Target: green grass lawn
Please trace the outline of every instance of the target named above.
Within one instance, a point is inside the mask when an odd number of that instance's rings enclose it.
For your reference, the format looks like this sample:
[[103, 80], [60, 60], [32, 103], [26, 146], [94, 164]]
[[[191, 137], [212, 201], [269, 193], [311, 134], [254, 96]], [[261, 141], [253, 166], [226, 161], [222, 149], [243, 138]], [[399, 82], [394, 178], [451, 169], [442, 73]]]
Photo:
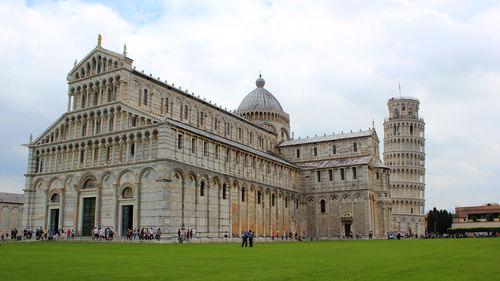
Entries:
[[483, 239], [415, 240], [387, 241], [335, 241], [279, 243], [266, 243], [256, 244], [254, 248], [242, 248], [235, 244], [142, 244], [45, 242], [41, 243], [2, 243], [0, 249], [0, 280], [180, 280], [500, 280], [500, 238]]

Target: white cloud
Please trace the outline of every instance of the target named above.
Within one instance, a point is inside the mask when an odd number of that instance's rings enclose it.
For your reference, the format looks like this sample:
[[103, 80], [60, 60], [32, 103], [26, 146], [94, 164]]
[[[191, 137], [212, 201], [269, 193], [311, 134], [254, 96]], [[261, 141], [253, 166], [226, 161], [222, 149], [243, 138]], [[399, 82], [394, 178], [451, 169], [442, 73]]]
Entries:
[[[427, 184], [427, 207], [451, 208], [458, 203], [481, 203], [500, 197], [492, 177], [499, 169], [498, 155], [499, 139], [497, 106], [500, 102], [500, 53], [500, 5], [493, 3], [456, 3], [452, 1], [325, 1], [312, 2], [296, 1], [217, 1], [127, 2], [122, 8], [121, 1], [113, 6], [72, 0], [62, 2], [42, 1], [28, 7], [21, 1], [0, 1], [0, 36], [9, 40], [0, 44], [3, 86], [0, 124], [10, 137], [0, 141], [2, 147], [13, 147], [26, 142], [30, 133], [39, 134], [66, 109], [67, 95], [66, 76], [75, 59], [82, 59], [95, 45], [97, 33], [103, 34], [103, 47], [120, 52], [125, 42], [137, 68], [187, 89], [231, 109], [236, 108], [245, 95], [253, 89], [258, 72], [262, 69], [267, 88], [277, 97], [291, 117], [295, 137], [369, 128], [373, 117], [381, 142], [383, 138], [382, 121], [387, 114], [386, 100], [397, 93], [397, 80], [401, 81], [404, 95], [417, 96], [421, 102], [421, 114], [426, 120]], [[15, 151], [2, 151], [0, 155], [10, 160], [8, 166], [0, 166], [8, 175], [15, 178], [25, 172], [26, 158], [20, 156], [26, 149], [18, 147]]]

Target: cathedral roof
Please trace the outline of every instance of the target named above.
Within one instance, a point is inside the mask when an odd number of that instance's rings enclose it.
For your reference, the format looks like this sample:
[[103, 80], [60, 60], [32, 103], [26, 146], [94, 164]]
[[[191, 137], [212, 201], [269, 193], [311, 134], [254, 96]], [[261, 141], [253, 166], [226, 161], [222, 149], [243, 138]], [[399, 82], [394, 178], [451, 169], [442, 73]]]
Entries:
[[368, 137], [372, 135], [373, 131], [370, 129], [368, 130], [360, 131], [345, 133], [323, 136], [307, 138], [297, 139], [293, 139], [282, 142], [279, 146], [284, 147], [282, 146], [300, 145], [309, 143], [313, 143], [330, 141], [334, 140], [354, 138], [363, 137]]
[[356, 157], [336, 159], [321, 160], [317, 161], [302, 162], [297, 164], [300, 168], [305, 169], [314, 169], [331, 168], [348, 166], [355, 165], [369, 164], [373, 156], [363, 156], [361, 157]]
[[273, 95], [268, 91], [264, 88], [265, 80], [259, 74], [259, 78], [256, 81], [257, 88], [255, 89], [246, 96], [238, 107], [238, 111], [243, 111], [259, 109], [269, 109], [274, 110], [283, 111], [282, 107], [274, 95]]
[[312, 169], [321, 169], [341, 167], [359, 165], [370, 165], [376, 168], [383, 168], [388, 169], [388, 167], [384, 166], [380, 159], [369, 156], [363, 156], [359, 157], [354, 157], [335, 159], [320, 160], [304, 162], [295, 164], [300, 168], [305, 170]]
[[0, 203], [7, 203], [24, 204], [24, 194], [10, 193], [0, 192]]
[[206, 137], [225, 144], [257, 155], [267, 159], [272, 160], [285, 165], [297, 168], [297, 166], [281, 158], [275, 156], [269, 153], [264, 152], [249, 146], [244, 145], [240, 143], [227, 139], [211, 133], [191, 126], [175, 120], [170, 119], [166, 119], [165, 122], [172, 124], [178, 127], [183, 129]]

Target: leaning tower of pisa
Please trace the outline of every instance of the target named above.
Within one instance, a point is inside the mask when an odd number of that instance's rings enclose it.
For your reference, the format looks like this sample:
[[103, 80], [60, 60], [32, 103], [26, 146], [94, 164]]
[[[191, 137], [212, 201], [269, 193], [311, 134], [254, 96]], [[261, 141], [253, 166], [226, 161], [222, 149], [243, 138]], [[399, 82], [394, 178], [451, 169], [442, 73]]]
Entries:
[[387, 103], [389, 112], [389, 116], [384, 123], [384, 164], [391, 169], [390, 181], [391, 185], [392, 211], [392, 230], [420, 235], [425, 233], [425, 216], [424, 212], [425, 196], [425, 137], [424, 133], [425, 125], [423, 119], [419, 117], [419, 106], [420, 102], [416, 98], [408, 97], [393, 97]]

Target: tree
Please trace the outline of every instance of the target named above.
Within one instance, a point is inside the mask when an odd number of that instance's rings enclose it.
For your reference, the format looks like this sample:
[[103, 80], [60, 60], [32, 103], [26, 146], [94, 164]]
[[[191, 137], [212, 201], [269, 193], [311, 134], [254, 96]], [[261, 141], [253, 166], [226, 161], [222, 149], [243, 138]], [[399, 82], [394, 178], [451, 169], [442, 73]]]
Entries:
[[428, 212], [426, 220], [427, 220], [427, 232], [430, 233], [438, 233], [443, 234], [447, 232], [447, 229], [451, 227], [452, 221], [452, 214], [447, 212], [446, 210], [438, 210], [434, 207], [431, 211]]

